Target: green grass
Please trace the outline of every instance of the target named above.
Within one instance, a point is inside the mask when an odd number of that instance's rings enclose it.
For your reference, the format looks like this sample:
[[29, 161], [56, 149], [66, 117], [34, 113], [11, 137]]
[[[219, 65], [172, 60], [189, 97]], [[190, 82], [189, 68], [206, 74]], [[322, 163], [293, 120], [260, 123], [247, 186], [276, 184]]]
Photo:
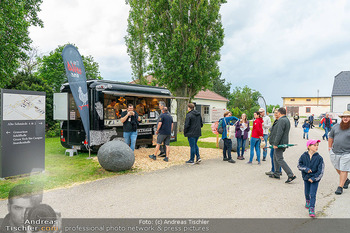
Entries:
[[[185, 137], [184, 137], [183, 133], [178, 133], [177, 136], [177, 141], [175, 142], [171, 142], [170, 146], [189, 146], [188, 139]], [[211, 124], [204, 124], [202, 130], [202, 135], [200, 138], [216, 137], [216, 133], [215, 135], [211, 130]], [[198, 146], [204, 148], [216, 148], [216, 143], [208, 142], [202, 142], [198, 141]], [[221, 136], [222, 135], [218, 136], [221, 137]]]
[[[0, 181], [0, 199], [4, 199], [8, 197], [8, 193], [11, 188], [19, 184], [24, 184], [33, 182], [42, 184], [45, 190], [72, 185], [72, 184], [95, 180], [122, 174], [137, 172], [136, 169], [120, 172], [110, 172], [103, 169], [96, 160], [87, 159], [88, 157], [88, 153], [80, 153], [76, 156], [70, 157], [65, 155], [65, 148], [62, 146], [58, 137], [46, 138], [45, 145], [45, 173], [36, 174], [31, 176], [25, 175], [10, 177]], [[177, 142], [171, 143], [172, 146], [189, 146], [187, 138], [184, 137], [183, 134], [179, 133]], [[210, 124], [205, 124], [202, 129], [202, 138], [211, 137], [216, 137], [216, 135], [211, 132]], [[216, 148], [216, 143], [198, 142], [198, 147], [209, 148]], [[92, 156], [96, 156], [94, 153]]]
[[0, 180], [0, 198], [2, 199], [7, 198], [9, 190], [16, 185], [33, 182], [42, 184], [45, 190], [72, 185], [72, 184], [104, 178], [126, 173], [135, 172], [134, 170], [119, 172], [110, 172], [105, 170], [99, 165], [98, 161], [88, 159], [88, 153], [79, 153], [79, 155], [73, 157], [65, 156], [65, 148], [61, 146], [59, 137], [53, 138], [46, 138], [45, 147], [45, 172], [40, 174], [36, 174], [32, 176], [19, 176], [7, 178], [4, 180]]

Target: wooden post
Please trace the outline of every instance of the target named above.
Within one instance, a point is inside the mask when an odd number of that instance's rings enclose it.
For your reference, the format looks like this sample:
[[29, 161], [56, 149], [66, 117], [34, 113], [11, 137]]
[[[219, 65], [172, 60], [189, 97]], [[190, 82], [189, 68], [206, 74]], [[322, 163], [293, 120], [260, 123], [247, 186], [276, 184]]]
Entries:
[[216, 141], [216, 148], [220, 147], [219, 146], [219, 134], [217, 134]]

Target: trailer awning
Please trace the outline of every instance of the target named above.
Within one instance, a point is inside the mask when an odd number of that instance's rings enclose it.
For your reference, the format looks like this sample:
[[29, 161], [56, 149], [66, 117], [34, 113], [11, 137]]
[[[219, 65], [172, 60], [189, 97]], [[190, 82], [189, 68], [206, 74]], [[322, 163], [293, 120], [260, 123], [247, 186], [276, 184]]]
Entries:
[[175, 98], [174, 96], [170, 95], [160, 95], [154, 94], [138, 93], [132, 92], [114, 91], [101, 91], [105, 94], [119, 96], [129, 96], [144, 97], [161, 98], [167, 98], [171, 99]]

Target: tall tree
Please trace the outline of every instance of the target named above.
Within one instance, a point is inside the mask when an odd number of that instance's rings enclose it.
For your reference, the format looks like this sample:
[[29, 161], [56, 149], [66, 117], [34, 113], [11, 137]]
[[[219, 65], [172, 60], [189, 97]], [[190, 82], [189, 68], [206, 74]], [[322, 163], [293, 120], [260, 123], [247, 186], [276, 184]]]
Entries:
[[30, 49], [31, 39], [30, 39], [28, 30], [31, 25], [43, 27], [43, 22], [38, 18], [37, 11], [39, 13], [42, 0], [1, 0], [0, 3], [0, 87], [3, 87], [13, 75], [19, 66], [19, 60], [27, 57], [25, 51]]
[[[39, 62], [38, 75], [49, 84], [52, 86], [54, 92], [59, 92], [62, 84], [68, 81], [66, 76], [66, 72], [64, 67], [63, 60], [61, 54], [63, 50], [64, 46], [57, 46], [59, 47], [49, 53], [49, 55], [44, 56], [41, 58], [39, 58]], [[86, 75], [87, 80], [96, 79], [103, 79], [100, 75], [98, 63], [94, 61], [93, 56], [83, 56], [82, 54], [82, 59], [85, 67]]]
[[235, 112], [237, 112], [237, 107], [241, 112], [242, 113], [246, 113], [249, 119], [250, 117], [250, 120], [253, 116], [253, 113], [259, 109], [259, 106], [257, 102], [259, 96], [261, 96], [260, 92], [252, 89], [247, 86], [242, 87], [235, 87], [235, 88], [231, 94], [229, 99], [230, 101], [228, 105], [230, 109], [235, 109]]
[[[175, 96], [192, 98], [201, 90], [209, 87], [211, 80], [220, 75], [218, 64], [220, 57], [220, 49], [223, 45], [224, 32], [219, 11], [222, 4], [226, 2], [225, 0], [179, 0], [175, 1], [163, 0], [154, 1], [152, 0], [147, 0], [147, 44], [150, 51], [151, 69], [155, 78], [158, 80], [159, 84], [167, 87]], [[182, 100], [178, 99], [177, 104], [178, 127], [179, 131], [183, 130], [185, 116], [188, 100]]]
[[147, 70], [147, 59], [148, 55], [146, 41], [146, 13], [145, 15], [146, 10], [147, 2], [138, 0], [126, 0], [126, 4], [130, 4], [130, 8], [128, 21], [127, 36], [124, 37], [127, 47], [127, 51], [129, 55], [131, 64], [133, 79], [135, 81], [139, 84], [147, 85], [147, 79], [145, 78], [145, 74]]
[[221, 78], [221, 73], [220, 76], [214, 77], [212, 81], [212, 83], [209, 89], [222, 96], [228, 99], [230, 96], [231, 85], [233, 85], [230, 82], [226, 83], [226, 80], [223, 78]]

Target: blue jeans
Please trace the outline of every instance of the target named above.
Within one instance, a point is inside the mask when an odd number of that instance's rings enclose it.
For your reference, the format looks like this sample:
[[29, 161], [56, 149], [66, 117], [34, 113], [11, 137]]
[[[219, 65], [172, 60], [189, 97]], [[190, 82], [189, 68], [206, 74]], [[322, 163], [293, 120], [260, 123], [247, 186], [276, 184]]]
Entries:
[[257, 156], [257, 159], [260, 164], [260, 142], [261, 142], [260, 138], [255, 138], [251, 137], [250, 146], [250, 157], [249, 162], [252, 162], [254, 155], [254, 147], [256, 152]]
[[294, 120], [295, 124], [295, 126], [296, 128], [298, 124], [298, 120]]
[[230, 161], [232, 158], [231, 154], [232, 146], [232, 141], [233, 140], [227, 138], [223, 139], [224, 143], [223, 152], [223, 158], [228, 158]]
[[329, 133], [331, 129], [327, 127], [324, 128], [325, 132], [325, 133], [322, 137], [323, 139], [325, 136], [328, 141], [328, 133]]
[[197, 143], [199, 137], [188, 137], [188, 139], [190, 147], [190, 161], [194, 161], [195, 155], [197, 156], [197, 161], [200, 157], [199, 153], [199, 149]]
[[306, 181], [304, 179], [304, 185], [305, 197], [307, 201], [310, 201], [310, 207], [315, 207], [316, 197], [317, 190], [318, 188], [318, 183], [320, 182], [316, 182], [310, 183], [312, 182]]
[[[271, 148], [270, 153], [271, 162], [272, 166], [271, 171], [274, 172], [275, 172], [275, 168], [273, 160], [274, 148]], [[279, 171], [281, 174], [282, 170], [281, 167], [280, 167]]]
[[[266, 158], [267, 154], [267, 148], [264, 148], [263, 151], [263, 158]], [[267, 147], [267, 144], [268, 134], [264, 134], [263, 137], [266, 144]]]
[[240, 138], [237, 138], [237, 154], [238, 156], [242, 156], [244, 155], [246, 140], [245, 138], [244, 140], [242, 135]]
[[126, 144], [127, 144], [134, 152], [136, 143], [137, 135], [137, 131], [132, 131], [134, 132], [123, 132], [123, 136]]
[[308, 132], [304, 132], [303, 134], [303, 138], [305, 138], [305, 135], [307, 140], [308, 138]]

